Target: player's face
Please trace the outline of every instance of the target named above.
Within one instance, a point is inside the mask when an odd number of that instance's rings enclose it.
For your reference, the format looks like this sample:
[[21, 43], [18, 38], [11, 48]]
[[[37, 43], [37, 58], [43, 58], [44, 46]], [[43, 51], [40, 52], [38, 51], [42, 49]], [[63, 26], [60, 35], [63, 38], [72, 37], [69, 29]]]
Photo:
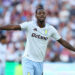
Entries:
[[44, 21], [46, 18], [46, 11], [43, 9], [39, 9], [36, 14], [36, 16], [37, 20]]

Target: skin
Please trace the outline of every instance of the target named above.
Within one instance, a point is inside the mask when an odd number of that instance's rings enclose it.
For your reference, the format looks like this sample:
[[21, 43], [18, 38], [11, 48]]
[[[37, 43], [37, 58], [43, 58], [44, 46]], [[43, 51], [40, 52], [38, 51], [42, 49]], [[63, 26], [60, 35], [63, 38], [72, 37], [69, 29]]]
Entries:
[[36, 15], [35, 15], [37, 19], [37, 23], [40, 28], [41, 28], [45, 27], [45, 23], [46, 15], [47, 15], [45, 10], [41, 9], [37, 11]]
[[[35, 16], [36, 16], [37, 20], [37, 23], [40, 28], [41, 28], [45, 27], [45, 23], [46, 15], [46, 11], [43, 9], [38, 9], [38, 10]], [[57, 41], [66, 48], [72, 51], [75, 51], [75, 48], [71, 45], [65, 40], [64, 40], [61, 38], [58, 40]], [[4, 26], [0, 27], [0, 30], [21, 30], [21, 29], [20, 25], [6, 25], [8, 26]]]

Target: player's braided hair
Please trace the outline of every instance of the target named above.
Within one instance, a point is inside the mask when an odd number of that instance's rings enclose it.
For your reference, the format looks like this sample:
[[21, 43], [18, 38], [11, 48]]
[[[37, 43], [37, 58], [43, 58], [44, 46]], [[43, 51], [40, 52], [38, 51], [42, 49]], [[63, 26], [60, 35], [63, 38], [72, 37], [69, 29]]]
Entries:
[[36, 8], [36, 14], [39, 9], [44, 9], [43, 5], [41, 4], [39, 4]]

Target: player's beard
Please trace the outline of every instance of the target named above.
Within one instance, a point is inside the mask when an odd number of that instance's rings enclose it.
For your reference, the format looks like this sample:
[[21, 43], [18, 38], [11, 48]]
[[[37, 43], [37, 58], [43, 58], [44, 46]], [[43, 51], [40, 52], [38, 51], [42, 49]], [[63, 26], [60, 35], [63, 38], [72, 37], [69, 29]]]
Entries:
[[46, 23], [45, 22], [45, 20], [40, 20], [39, 22], [42, 24]]
[[45, 25], [45, 20], [39, 20], [37, 21], [43, 28]]
[[39, 18], [38, 22], [42, 23], [41, 24], [45, 22], [45, 18], [44, 20], [40, 20]]

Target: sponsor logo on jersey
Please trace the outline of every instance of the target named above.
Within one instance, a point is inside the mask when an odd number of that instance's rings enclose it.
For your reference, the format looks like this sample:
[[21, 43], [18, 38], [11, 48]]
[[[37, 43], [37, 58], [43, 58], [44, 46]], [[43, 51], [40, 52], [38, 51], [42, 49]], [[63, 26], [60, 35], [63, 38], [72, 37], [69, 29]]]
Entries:
[[35, 34], [36, 33], [32, 33], [32, 37], [34, 37], [40, 39], [47, 40], [49, 38], [44, 36], [43, 36]]

